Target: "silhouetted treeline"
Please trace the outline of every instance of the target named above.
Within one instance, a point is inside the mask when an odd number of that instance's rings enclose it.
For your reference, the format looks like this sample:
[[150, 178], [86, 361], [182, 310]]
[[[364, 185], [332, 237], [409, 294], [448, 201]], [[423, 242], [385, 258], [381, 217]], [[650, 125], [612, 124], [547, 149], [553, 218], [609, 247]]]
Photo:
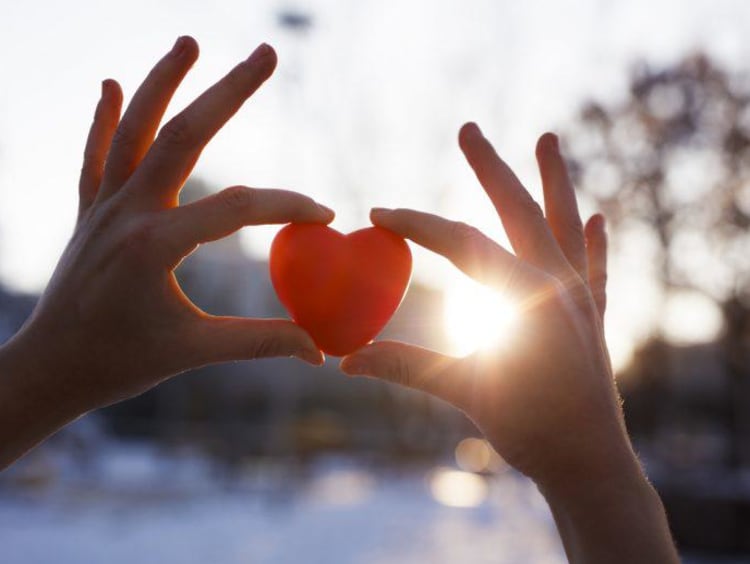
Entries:
[[[677, 538], [684, 545], [750, 551], [750, 489], [743, 477], [750, 467], [750, 217], [750, 74], [731, 71], [700, 52], [660, 69], [642, 62], [633, 69], [628, 89], [618, 101], [587, 101], [567, 138], [577, 185], [607, 216], [612, 234], [614, 260], [637, 239], [644, 274], [654, 270], [664, 305], [670, 297], [682, 292], [698, 295], [712, 303], [722, 320], [721, 332], [712, 343], [687, 347], [670, 343], [660, 325], [653, 328], [652, 338], [640, 347], [630, 367], [619, 376], [628, 425], [652, 477], [664, 497]], [[612, 296], [613, 300], [634, 299], [638, 296]], [[666, 311], [663, 304], [656, 318], [662, 320]]]

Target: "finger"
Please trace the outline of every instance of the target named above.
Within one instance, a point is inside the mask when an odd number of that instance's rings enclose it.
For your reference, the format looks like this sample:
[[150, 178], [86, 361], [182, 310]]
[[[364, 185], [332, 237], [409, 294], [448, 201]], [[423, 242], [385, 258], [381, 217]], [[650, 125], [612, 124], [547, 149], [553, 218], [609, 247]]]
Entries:
[[206, 316], [200, 320], [189, 339], [195, 357], [194, 364], [202, 365], [230, 361], [260, 358], [293, 356], [315, 365], [322, 365], [324, 357], [307, 333], [291, 321], [276, 319], [250, 319], [235, 317]]
[[546, 286], [550, 278], [532, 266], [523, 262], [486, 236], [479, 230], [464, 223], [452, 221], [432, 214], [406, 209], [389, 210], [381, 208], [376, 208], [371, 211], [371, 219], [374, 224], [385, 228], [447, 258], [463, 272], [482, 283], [499, 288], [517, 299], [524, 300]]
[[163, 205], [172, 206], [176, 204], [178, 193], [198, 158], [203, 148], [216, 133], [240, 108], [246, 99], [250, 97], [272, 73], [276, 64], [276, 54], [270, 46], [262, 43], [245, 62], [238, 65], [217, 83], [206, 91], [189, 106], [164, 126], [134, 177], [134, 186], [158, 199]]
[[470, 123], [463, 126], [459, 135], [459, 143], [468, 161], [493, 204], [500, 217], [511, 244], [519, 257], [543, 270], [548, 271], [559, 277], [569, 276], [571, 270], [549, 228], [540, 207], [522, 185], [510, 168], [501, 160], [488, 140], [484, 137], [476, 124]]
[[375, 377], [429, 393], [462, 409], [466, 409], [470, 405], [471, 383], [463, 380], [460, 370], [456, 370], [462, 361], [424, 348], [393, 341], [380, 341], [367, 346], [343, 358], [340, 363], [340, 370], [349, 375], [363, 375]]
[[101, 184], [103, 171], [113, 136], [118, 125], [122, 102], [122, 90], [116, 81], [109, 79], [102, 82], [102, 92], [87, 139], [79, 184], [79, 217], [93, 202]]
[[178, 262], [199, 244], [224, 237], [247, 225], [298, 223], [328, 223], [334, 219], [334, 212], [305, 195], [285, 190], [267, 189], [255, 189], [243, 186], [235, 186], [187, 205], [171, 209], [165, 212], [161, 238], [167, 245], [174, 261]]
[[157, 63], [135, 93], [116, 131], [104, 173], [103, 184], [99, 198], [104, 198], [117, 191], [132, 174], [148, 150], [153, 141], [163, 115], [174, 93], [188, 71], [198, 57], [198, 46], [194, 39], [184, 35], [178, 39], [170, 52]]
[[607, 279], [607, 239], [605, 217], [600, 214], [595, 214], [587, 222], [584, 230], [588, 260], [588, 279], [590, 288], [600, 316], [603, 320], [607, 303], [606, 289]]
[[583, 229], [573, 186], [570, 180], [566, 164], [560, 153], [558, 139], [554, 134], [548, 133], [539, 138], [536, 150], [536, 154], [542, 179], [546, 217], [553, 234], [560, 248], [567, 259], [579, 275], [582, 280], [586, 280], [587, 272], [587, 260]]

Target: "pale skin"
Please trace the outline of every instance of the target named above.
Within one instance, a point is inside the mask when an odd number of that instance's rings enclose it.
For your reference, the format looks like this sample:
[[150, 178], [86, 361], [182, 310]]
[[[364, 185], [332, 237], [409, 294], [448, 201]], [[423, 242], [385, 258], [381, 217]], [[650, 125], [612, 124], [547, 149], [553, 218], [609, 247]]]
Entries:
[[546, 216], [474, 123], [465, 125], [459, 135], [460, 146], [499, 215], [516, 255], [509, 252], [473, 227], [410, 209], [372, 209], [371, 221], [447, 258], [468, 275], [513, 297], [522, 312], [507, 345], [459, 359], [400, 342], [376, 342], [342, 359], [343, 372], [378, 377], [433, 394], [463, 410], [509, 463], [535, 481], [551, 506], [570, 562], [665, 563], [678, 561], [661, 502], [643, 473], [627, 434], [601, 325], [606, 304], [606, 237], [603, 218], [598, 214], [582, 225], [574, 192], [555, 136], [547, 133], [538, 140], [537, 155], [543, 185]]
[[[307, 333], [290, 321], [212, 316], [198, 309], [180, 290], [173, 269], [201, 243], [227, 236], [243, 226], [270, 223], [331, 222], [334, 212], [305, 196], [287, 191], [236, 186], [186, 206], [178, 206], [178, 193], [208, 141], [273, 72], [277, 56], [265, 44], [159, 130], [168, 101], [199, 54], [195, 40], [185, 36], [156, 64], [121, 117], [122, 91], [113, 79], [105, 82], [86, 146], [79, 189], [79, 213], [75, 231], [30, 320], [0, 351], [0, 468], [7, 466], [56, 430], [88, 411], [132, 397], [185, 370], [212, 363], [272, 356], [293, 356], [321, 365], [323, 357]], [[603, 219], [596, 215], [583, 228], [567, 173], [554, 136], [544, 135], [537, 148], [545, 195], [546, 218], [475, 125], [466, 125], [460, 135], [461, 146], [500, 215], [517, 255], [512, 254], [469, 226], [411, 210], [373, 210], [372, 221], [441, 254], [478, 280], [502, 288], [517, 299], [524, 310], [511, 347], [459, 360], [402, 343], [380, 341], [341, 360], [344, 372], [372, 375], [432, 393], [466, 411], [502, 456], [537, 483], [551, 507], [571, 562], [677, 562], [660, 500], [645, 478], [627, 437], [600, 324], [605, 305], [606, 247]]]

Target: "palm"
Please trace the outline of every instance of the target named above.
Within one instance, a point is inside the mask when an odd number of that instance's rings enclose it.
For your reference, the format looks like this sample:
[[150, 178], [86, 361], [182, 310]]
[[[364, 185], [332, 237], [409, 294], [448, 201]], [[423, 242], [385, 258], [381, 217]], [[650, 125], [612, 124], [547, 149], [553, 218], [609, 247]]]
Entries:
[[258, 190], [238, 185], [184, 206], [177, 206], [178, 194], [204, 146], [245, 101], [272, 73], [276, 60], [273, 50], [264, 45], [159, 130], [159, 123], [174, 91], [197, 57], [197, 46], [191, 38], [181, 38], [170, 53], [159, 61], [135, 95], [121, 119], [122, 93], [117, 82], [105, 80], [86, 148], [80, 184], [79, 216], [75, 232], [58, 264], [54, 274], [21, 338], [29, 343], [55, 343], [49, 349], [50, 364], [70, 379], [68, 386], [86, 395], [79, 403], [87, 409], [132, 396], [185, 369], [215, 362], [254, 358], [260, 356], [294, 355], [313, 363], [322, 363], [321, 353], [303, 330], [289, 321], [249, 319], [211, 316], [196, 308], [182, 292], [173, 273], [175, 267], [201, 243], [224, 237], [244, 226], [266, 223], [329, 222], [334, 214], [307, 197], [283, 190]]
[[461, 146], [499, 214], [516, 254], [512, 254], [471, 226], [412, 210], [373, 210], [372, 221], [448, 258], [467, 274], [508, 294], [517, 303], [522, 315], [509, 340], [492, 352], [477, 353], [461, 360], [399, 342], [377, 342], [342, 360], [343, 371], [378, 376], [432, 393], [458, 406], [473, 420], [499, 452], [518, 469], [537, 479], [567, 466], [580, 449], [605, 449], [612, 436], [621, 441], [623, 425], [601, 329], [604, 301], [606, 244], [601, 217], [596, 215], [583, 229], [566, 169], [553, 136], [542, 137], [537, 150], [544, 187], [546, 216], [475, 126], [465, 126], [460, 135]]

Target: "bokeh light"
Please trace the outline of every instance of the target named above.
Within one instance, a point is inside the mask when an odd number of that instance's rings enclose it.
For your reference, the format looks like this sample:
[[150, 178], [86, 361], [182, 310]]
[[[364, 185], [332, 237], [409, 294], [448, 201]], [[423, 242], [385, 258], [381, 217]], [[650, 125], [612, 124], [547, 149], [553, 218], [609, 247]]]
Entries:
[[498, 472], [506, 470], [508, 467], [504, 460], [497, 454], [488, 441], [479, 438], [469, 437], [459, 442], [455, 450], [455, 456], [456, 462], [460, 469], [469, 472]]
[[445, 468], [438, 468], [432, 474], [429, 481], [430, 490], [435, 500], [446, 506], [464, 508], [476, 507], [486, 500], [489, 490], [487, 483], [483, 477], [473, 473]]

